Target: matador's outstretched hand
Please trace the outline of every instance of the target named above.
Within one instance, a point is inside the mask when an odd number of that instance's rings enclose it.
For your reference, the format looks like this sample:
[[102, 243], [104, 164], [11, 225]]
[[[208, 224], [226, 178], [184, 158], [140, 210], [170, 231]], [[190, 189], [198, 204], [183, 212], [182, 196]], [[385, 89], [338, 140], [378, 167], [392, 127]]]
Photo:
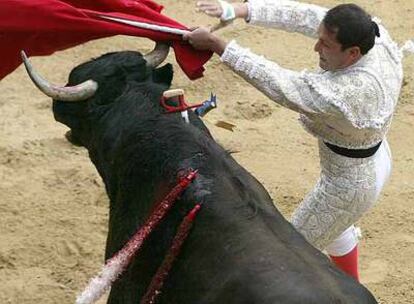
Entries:
[[220, 18], [221, 21], [226, 22], [231, 21], [237, 18], [246, 18], [248, 13], [247, 7], [247, 3], [231, 3], [221, 0], [201, 0], [196, 2], [196, 6], [198, 10], [212, 17]]

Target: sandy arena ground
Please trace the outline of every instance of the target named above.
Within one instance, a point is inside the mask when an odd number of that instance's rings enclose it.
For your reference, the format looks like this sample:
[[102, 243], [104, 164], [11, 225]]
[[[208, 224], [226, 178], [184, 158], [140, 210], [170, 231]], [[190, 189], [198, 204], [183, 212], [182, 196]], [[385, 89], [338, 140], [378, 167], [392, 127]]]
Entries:
[[[52, 115], [50, 100], [37, 91], [21, 68], [0, 82], [0, 303], [26, 304], [31, 303], [73, 303], [77, 293], [82, 290], [89, 278], [99, 270], [102, 264], [107, 227], [108, 201], [101, 180], [83, 148], [71, 146], [63, 137], [66, 127], [55, 122]], [[176, 70], [174, 88], [184, 88], [190, 101], [203, 101], [213, 90], [220, 99], [219, 109], [209, 114], [206, 120], [218, 141], [228, 148], [238, 152], [234, 157], [260, 180], [271, 194], [278, 208], [288, 217], [317, 179], [318, 171], [316, 141], [297, 124], [297, 115], [276, 105], [222, 65], [216, 56], [207, 64], [205, 78], [192, 82], [186, 78], [175, 63], [171, 53], [167, 61], [174, 63]], [[414, 124], [414, 55], [404, 59], [405, 82], [392, 127], [388, 137], [393, 152], [394, 164], [392, 177], [378, 204], [359, 224], [364, 232], [361, 247], [361, 280], [376, 296], [381, 304], [414, 304], [414, 154], [414, 133], [410, 133]], [[317, 57], [313, 50], [313, 41], [299, 35], [250, 26], [240, 21], [219, 33], [226, 39], [236, 39], [241, 44], [287, 67], [300, 70], [317, 66]], [[153, 44], [148, 40], [126, 37], [115, 37], [89, 43], [48, 57], [31, 59], [41, 73], [54, 82], [64, 84], [70, 70], [78, 64], [109, 51], [130, 50], [149, 51]], [[414, 0], [372, 1], [355, 1], [381, 19], [398, 43], [414, 37]], [[187, 25], [212, 24], [213, 20], [194, 12], [194, 0], [159, 0], [166, 5], [165, 13]], [[237, 126], [233, 133], [213, 126], [217, 120], [224, 120]], [[331, 7], [345, 1], [315, 0], [311, 2]]]

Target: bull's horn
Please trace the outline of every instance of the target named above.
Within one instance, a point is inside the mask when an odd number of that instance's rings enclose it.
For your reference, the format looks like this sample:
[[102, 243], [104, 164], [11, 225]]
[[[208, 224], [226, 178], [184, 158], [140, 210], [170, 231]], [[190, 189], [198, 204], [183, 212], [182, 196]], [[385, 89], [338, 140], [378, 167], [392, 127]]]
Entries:
[[143, 56], [146, 61], [148, 66], [154, 67], [154, 68], [161, 64], [166, 58], [169, 52], [170, 45], [169, 47], [169, 45], [165, 43], [161, 43], [157, 42], [155, 48], [150, 53], [146, 54]]
[[35, 85], [46, 95], [56, 100], [67, 101], [80, 101], [85, 100], [89, 98], [94, 95], [99, 85], [93, 80], [88, 80], [80, 84], [73, 86], [64, 87], [53, 85], [39, 75], [33, 68], [26, 55], [24, 51], [21, 51], [21, 56], [26, 69], [29, 76]]

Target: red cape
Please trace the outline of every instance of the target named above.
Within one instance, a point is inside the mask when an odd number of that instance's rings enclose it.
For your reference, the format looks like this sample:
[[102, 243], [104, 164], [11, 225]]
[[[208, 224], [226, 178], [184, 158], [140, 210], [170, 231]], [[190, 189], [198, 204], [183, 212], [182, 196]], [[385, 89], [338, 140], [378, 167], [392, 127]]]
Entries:
[[204, 70], [203, 66], [212, 56], [211, 52], [194, 50], [190, 45], [182, 41], [179, 35], [163, 33], [141, 29], [126, 25], [100, 19], [95, 14], [104, 14], [108, 16], [120, 17], [137, 21], [172, 27], [180, 29], [187, 29], [185, 26], [159, 13], [163, 7], [150, 0], [0, 0], [0, 80], [13, 71], [21, 64], [20, 50], [24, 50], [29, 56], [49, 55], [57, 51], [69, 48], [91, 40], [120, 34], [143, 37], [156, 41], [170, 41], [174, 50], [177, 62], [190, 79], [195, 79], [201, 77]]

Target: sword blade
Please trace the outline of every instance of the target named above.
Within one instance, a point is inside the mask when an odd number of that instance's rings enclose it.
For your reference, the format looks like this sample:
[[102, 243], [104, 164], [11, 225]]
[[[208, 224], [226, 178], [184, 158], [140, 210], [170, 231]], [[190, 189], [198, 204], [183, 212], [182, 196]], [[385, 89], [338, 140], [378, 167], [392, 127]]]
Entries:
[[183, 35], [190, 32], [191, 31], [164, 26], [135, 21], [127, 19], [125, 19], [109, 16], [102, 15], [98, 15], [99, 18], [105, 19], [116, 22], [133, 26], [138, 28], [151, 30], [161, 32], [175, 34], [179, 35]]

